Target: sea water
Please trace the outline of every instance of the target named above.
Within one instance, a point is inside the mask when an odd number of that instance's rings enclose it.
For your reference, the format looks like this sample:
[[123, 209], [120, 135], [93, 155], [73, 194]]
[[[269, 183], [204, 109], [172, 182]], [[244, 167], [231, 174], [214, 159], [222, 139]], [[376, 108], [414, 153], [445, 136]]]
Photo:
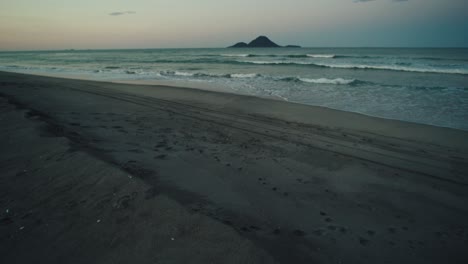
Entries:
[[104, 81], [136, 81], [172, 83], [176, 85], [183, 83], [199, 87], [205, 85], [237, 93], [265, 97], [272, 97], [297, 103], [321, 106], [379, 117], [468, 130], [468, 49], [338, 48], [256, 48], [254, 49], [152, 49], [130, 50], [84, 50], [13, 52], [0, 52], [0, 70], [5, 71], [81, 77]]

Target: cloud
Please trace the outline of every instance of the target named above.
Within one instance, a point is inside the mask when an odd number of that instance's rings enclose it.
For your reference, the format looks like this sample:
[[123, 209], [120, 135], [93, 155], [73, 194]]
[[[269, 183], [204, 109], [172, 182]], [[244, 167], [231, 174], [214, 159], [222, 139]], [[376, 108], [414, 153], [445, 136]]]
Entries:
[[134, 11], [125, 11], [123, 12], [113, 12], [108, 14], [111, 16], [117, 16], [131, 14], [136, 14], [136, 12]]

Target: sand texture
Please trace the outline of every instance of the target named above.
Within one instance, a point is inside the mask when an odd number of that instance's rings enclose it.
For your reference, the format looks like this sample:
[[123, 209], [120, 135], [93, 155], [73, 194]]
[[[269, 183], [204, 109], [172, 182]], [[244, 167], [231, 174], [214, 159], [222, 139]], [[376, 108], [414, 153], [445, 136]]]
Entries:
[[30, 263], [39, 258], [46, 263], [274, 263], [459, 263], [468, 263], [468, 132], [464, 131], [383, 119], [329, 109], [253, 97], [175, 87], [108, 83], [43, 77], [0, 72], [1, 117], [0, 170], [0, 263]]

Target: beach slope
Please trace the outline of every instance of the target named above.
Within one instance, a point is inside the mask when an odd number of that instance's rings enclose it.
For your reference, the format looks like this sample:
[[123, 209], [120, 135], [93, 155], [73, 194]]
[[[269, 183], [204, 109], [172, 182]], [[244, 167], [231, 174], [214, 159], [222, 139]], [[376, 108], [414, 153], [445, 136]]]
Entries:
[[1, 191], [0, 260], [28, 259], [20, 253], [34, 247], [29, 258], [42, 257], [56, 263], [77, 258], [76, 262], [107, 263], [122, 255], [129, 259], [137, 256], [141, 262], [182, 263], [198, 251], [200, 258], [193, 261], [203, 263], [207, 258], [220, 263], [273, 262], [270, 256], [280, 263], [442, 263], [449, 259], [454, 263], [466, 263], [468, 240], [468, 132], [459, 130], [381, 119], [358, 114], [261, 98], [176, 87], [122, 84], [64, 79], [0, 72], [0, 94], [2, 98], [2, 135], [0, 159]]

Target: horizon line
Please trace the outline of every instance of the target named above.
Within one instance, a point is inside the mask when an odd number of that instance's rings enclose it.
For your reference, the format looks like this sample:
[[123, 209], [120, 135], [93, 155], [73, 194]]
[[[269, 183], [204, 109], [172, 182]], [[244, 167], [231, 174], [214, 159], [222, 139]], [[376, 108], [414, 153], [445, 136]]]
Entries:
[[[219, 47], [191, 47], [162, 48], [157, 48], [153, 47], [151, 48], [75, 48], [53, 49], [10, 49], [0, 50], [0, 52], [40, 52], [63, 51], [105, 51], [132, 50], [168, 50], [172, 49], [176, 50], [191, 49], [231, 49], [235, 50], [244, 49], [278, 49], [277, 47], [273, 48], [266, 47], [264, 48], [241, 48]], [[354, 49], [378, 49], [376, 48], [385, 49], [468, 49], [468, 46], [309, 46], [311, 47], [291, 48], [294, 49], [328, 49], [347, 49], [345, 48]], [[287, 47], [278, 47], [281, 48], [289, 48]]]

